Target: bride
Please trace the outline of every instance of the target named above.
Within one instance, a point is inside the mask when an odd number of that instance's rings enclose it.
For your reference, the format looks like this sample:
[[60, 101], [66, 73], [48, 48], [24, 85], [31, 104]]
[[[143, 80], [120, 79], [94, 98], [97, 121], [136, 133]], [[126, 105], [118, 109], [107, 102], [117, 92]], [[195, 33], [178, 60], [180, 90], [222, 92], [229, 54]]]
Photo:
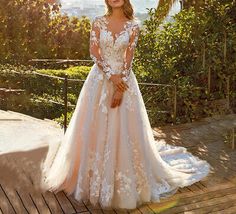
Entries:
[[175, 146], [155, 140], [141, 93], [135, 75], [132, 70], [132, 63], [134, 52], [138, 39], [140, 28], [138, 20], [134, 18], [132, 6], [129, 0], [106, 0], [107, 10], [106, 15], [98, 16], [93, 20], [90, 35], [90, 54], [94, 62], [79, 95], [75, 109], [67, 129], [56, 149], [50, 147], [45, 159], [41, 164], [42, 177], [41, 182], [42, 189], [52, 191], [56, 193], [63, 190], [69, 195], [73, 194], [73, 196], [78, 202], [89, 201], [94, 205], [100, 204], [102, 208], [120, 208], [133, 209], [146, 202], [159, 202], [163, 198], [171, 196], [181, 187], [187, 186], [199, 181], [208, 175], [210, 170], [210, 164], [189, 152], [183, 147]]

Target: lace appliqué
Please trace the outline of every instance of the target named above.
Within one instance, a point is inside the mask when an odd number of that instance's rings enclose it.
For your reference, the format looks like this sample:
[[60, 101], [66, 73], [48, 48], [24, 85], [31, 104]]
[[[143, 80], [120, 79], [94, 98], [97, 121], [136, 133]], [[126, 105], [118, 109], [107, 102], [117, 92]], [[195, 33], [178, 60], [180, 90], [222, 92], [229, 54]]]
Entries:
[[108, 113], [108, 110], [105, 103], [107, 96], [107, 94], [103, 86], [102, 93], [102, 94], [99, 101], [99, 106], [101, 106], [103, 114], [104, 113]]
[[165, 193], [171, 192], [171, 186], [163, 179], [162, 178], [160, 183], [154, 183], [154, 185], [152, 187], [152, 200], [160, 202], [161, 195]]
[[112, 71], [111, 67], [104, 58], [101, 54], [100, 49], [100, 40], [99, 38], [100, 34], [100, 30], [103, 28], [104, 24], [102, 23], [102, 19], [98, 18], [95, 18], [92, 23], [92, 28], [90, 32], [90, 49], [89, 47], [90, 52], [90, 56], [95, 63], [105, 74], [107, 79], [109, 79], [114, 72]]
[[[90, 35], [90, 55], [93, 60], [103, 71], [106, 75], [108, 80], [111, 76], [111, 75], [117, 73], [117, 68], [113, 64], [117, 61], [123, 61], [120, 71], [124, 76], [122, 77], [123, 81], [128, 81], [131, 70], [134, 52], [136, 46], [138, 41], [139, 31], [139, 26], [137, 22], [133, 20], [129, 20], [125, 22], [124, 26], [122, 31], [118, 33], [113, 36], [111, 31], [107, 29], [108, 21], [104, 16], [99, 16], [95, 18], [92, 24], [92, 29]], [[111, 42], [105, 43], [101, 43], [100, 38], [100, 34], [102, 31], [107, 39], [102, 38], [106, 40]], [[115, 44], [119, 46], [115, 50], [114, 52]], [[112, 66], [108, 61], [111, 60]], [[100, 47], [106, 45], [109, 47]], [[116, 60], [111, 59], [116, 57]], [[124, 57], [121, 56], [125, 53]]]
[[102, 182], [101, 197], [101, 201], [102, 199], [103, 204], [109, 204], [110, 200], [111, 201], [113, 194], [113, 192], [112, 185], [107, 182], [106, 178], [104, 178], [104, 180]]
[[108, 165], [110, 156], [111, 151], [109, 149], [108, 143], [106, 143], [104, 151], [104, 169], [106, 166], [107, 163]]
[[139, 195], [144, 188], [145, 190], [145, 187], [148, 187], [148, 176], [145, 172], [144, 166], [141, 160], [140, 159], [139, 152], [134, 141], [130, 139], [129, 135], [128, 138], [128, 145], [131, 150], [133, 153], [133, 160], [132, 162], [135, 173], [136, 179], [136, 188]]
[[128, 81], [132, 67], [133, 60], [135, 48], [136, 48], [138, 41], [139, 34], [140, 30], [139, 29], [139, 25], [136, 23], [130, 27], [130, 40], [128, 46], [126, 50], [126, 54], [125, 55], [123, 69], [122, 74], [126, 75], [125, 76], [121, 78], [125, 81]]
[[103, 80], [104, 79], [103, 74], [100, 73], [98, 69], [96, 69], [96, 71], [92, 74], [91, 75], [92, 79], [93, 77], [93, 82], [98, 82]]
[[90, 180], [90, 196], [95, 197], [93, 198], [98, 198], [99, 196], [99, 192], [101, 180], [101, 172], [99, 172], [99, 166], [101, 159], [101, 157], [98, 152], [97, 154], [96, 152], [95, 157], [93, 162], [92, 173], [92, 178]]
[[[132, 180], [127, 175], [126, 177], [126, 173], [119, 171], [116, 175], [116, 181], [120, 182], [119, 183], [119, 188], [117, 190], [118, 194], [122, 194], [123, 193], [127, 195], [128, 197], [132, 192], [132, 188], [131, 190], [132, 184]], [[126, 170], [126, 171], [128, 175], [128, 170]]]
[[82, 183], [82, 179], [83, 179], [82, 177], [82, 173], [79, 173], [77, 183], [76, 190], [74, 194], [76, 195], [77, 200], [81, 200], [82, 198], [82, 194], [80, 194], [84, 192], [82, 188], [81, 189]]
[[[104, 148], [104, 152], [103, 159], [101, 154], [98, 153], [100, 152], [90, 151], [89, 165], [89, 169], [90, 167], [92, 173], [92, 177], [90, 180], [90, 196], [93, 197], [91, 200], [94, 200], [94, 204], [95, 204], [99, 196], [101, 199], [101, 201], [103, 205], [107, 205], [108, 207], [113, 195], [113, 185], [109, 183], [104, 175], [104, 171], [107, 166], [108, 163], [109, 165], [110, 151], [107, 143]], [[102, 164], [102, 168], [98, 167]], [[101, 171], [98, 170], [101, 169]], [[101, 188], [101, 193], [100, 191]]]
[[134, 106], [133, 97], [131, 96], [127, 93], [127, 98], [125, 100], [125, 104], [126, 108], [130, 111], [134, 111], [135, 110], [133, 104]]
[[111, 155], [110, 157], [111, 151], [109, 149], [109, 145], [107, 142], [104, 148], [103, 161], [103, 177], [104, 177], [102, 182], [101, 193], [101, 198], [102, 202], [108, 206], [111, 201], [113, 194], [113, 185], [109, 183], [104, 175], [104, 171], [108, 166], [110, 162], [109, 161], [111, 157]]
[[[134, 82], [133, 78], [131, 78], [128, 84], [129, 84], [129, 88], [128, 88], [126, 93], [125, 94], [126, 98], [125, 99], [125, 104], [126, 108], [130, 111], [135, 111], [135, 106], [134, 106], [136, 102], [135, 102], [138, 98], [137, 99], [138, 94], [137, 89]], [[132, 73], [131, 75], [133, 75]]]

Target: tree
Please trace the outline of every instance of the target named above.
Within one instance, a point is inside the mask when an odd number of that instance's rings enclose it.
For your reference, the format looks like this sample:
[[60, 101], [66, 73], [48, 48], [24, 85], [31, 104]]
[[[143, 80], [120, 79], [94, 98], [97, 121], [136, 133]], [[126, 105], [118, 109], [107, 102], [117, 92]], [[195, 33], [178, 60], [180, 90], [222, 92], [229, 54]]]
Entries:
[[[180, 2], [182, 10], [183, 9], [189, 9], [191, 7], [195, 7], [193, 8], [198, 9], [204, 4], [205, 0], [159, 0], [158, 6], [157, 7], [158, 11], [156, 12], [161, 13], [161, 18], [164, 19], [168, 14], [175, 3]], [[159, 10], [160, 9], [162, 10]]]
[[33, 58], [67, 58], [76, 59], [74, 58], [87, 59], [89, 56], [88, 45], [90, 25], [90, 20], [84, 16], [80, 19], [73, 17], [69, 17], [60, 13], [60, 4], [49, 4], [43, 0], [37, 0], [33, 1], [29, 0], [0, 0], [0, 48], [0, 62], [11, 62], [15, 61], [23, 63]]
[[[231, 98], [235, 96], [236, 61], [236, 20], [235, 16], [236, 12], [236, 1], [223, 0], [207, 0], [207, 2], [197, 9], [194, 6], [184, 10], [174, 16], [174, 22], [162, 23], [160, 20], [161, 13], [156, 12], [162, 8], [150, 10], [149, 19], [145, 21], [138, 44], [135, 61], [135, 72], [142, 72], [143, 81], [165, 84], [174, 84], [178, 86], [178, 97], [179, 115], [188, 115], [188, 118], [197, 118], [204, 115], [211, 115], [212, 111], [210, 104], [211, 100], [224, 99], [226, 95], [226, 89], [230, 89]], [[165, 103], [166, 96], [159, 95], [164, 97], [161, 103]], [[162, 24], [162, 28], [158, 27]]]

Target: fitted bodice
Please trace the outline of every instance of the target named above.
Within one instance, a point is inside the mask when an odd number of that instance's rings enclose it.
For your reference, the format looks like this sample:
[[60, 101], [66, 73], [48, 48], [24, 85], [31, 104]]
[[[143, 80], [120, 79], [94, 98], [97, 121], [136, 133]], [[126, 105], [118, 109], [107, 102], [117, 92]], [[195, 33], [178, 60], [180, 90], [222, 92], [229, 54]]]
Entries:
[[105, 61], [110, 65], [111, 65], [112, 70], [116, 71], [118, 72], [122, 70], [122, 68], [124, 60], [124, 56], [127, 46], [128, 48], [131, 32], [132, 34], [132, 27], [136, 24], [138, 24], [137, 20], [129, 20], [125, 22], [123, 30], [116, 35], [118, 36], [113, 36], [111, 31], [108, 30], [107, 27], [108, 22], [104, 16], [98, 16], [100, 17], [95, 17], [97, 18], [99, 23], [100, 33], [99, 39], [101, 55], [103, 56]]
[[104, 58], [111, 66], [113, 70], [121, 70], [121, 68], [123, 64], [123, 59], [125, 51], [129, 42], [129, 35], [127, 31], [124, 32], [114, 39], [110, 32], [111, 31], [102, 30], [100, 36], [100, 43], [101, 53], [104, 57]]

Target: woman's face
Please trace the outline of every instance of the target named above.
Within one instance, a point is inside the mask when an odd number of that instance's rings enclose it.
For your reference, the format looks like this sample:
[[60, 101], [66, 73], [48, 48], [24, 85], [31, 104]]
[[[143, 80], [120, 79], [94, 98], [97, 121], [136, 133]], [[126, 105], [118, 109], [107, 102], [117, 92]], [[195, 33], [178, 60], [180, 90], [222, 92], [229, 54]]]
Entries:
[[122, 7], [124, 3], [124, 0], [108, 0], [108, 4], [113, 8], [115, 8]]

